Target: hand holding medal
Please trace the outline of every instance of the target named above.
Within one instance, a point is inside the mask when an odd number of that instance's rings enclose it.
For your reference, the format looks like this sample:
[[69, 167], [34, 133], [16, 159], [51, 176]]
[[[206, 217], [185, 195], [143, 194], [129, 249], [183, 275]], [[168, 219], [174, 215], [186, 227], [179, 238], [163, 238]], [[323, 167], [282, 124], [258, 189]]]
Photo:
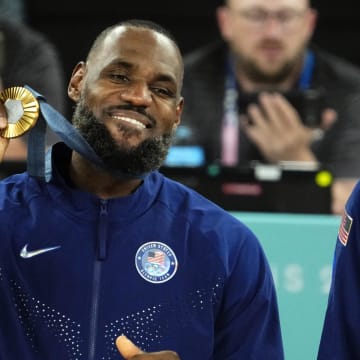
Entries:
[[9, 139], [19, 137], [32, 128], [35, 124], [39, 116], [39, 105], [37, 100], [29, 90], [21, 87], [13, 87], [3, 90], [0, 94], [0, 163], [3, 159], [9, 143]]

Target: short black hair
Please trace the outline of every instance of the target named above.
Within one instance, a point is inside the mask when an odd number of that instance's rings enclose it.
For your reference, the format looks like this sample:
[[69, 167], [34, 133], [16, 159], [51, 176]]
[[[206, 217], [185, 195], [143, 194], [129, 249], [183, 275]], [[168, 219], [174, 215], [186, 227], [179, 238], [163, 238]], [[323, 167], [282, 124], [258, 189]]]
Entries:
[[140, 28], [144, 28], [152, 30], [158, 33], [162, 34], [171, 40], [178, 46], [176, 39], [170, 31], [157, 23], [154, 22], [149, 20], [135, 19], [129, 19], [131, 20], [126, 20], [120, 23], [120, 25], [125, 25], [132, 26]]
[[89, 58], [97, 49], [101, 44], [108, 34], [114, 29], [121, 26], [128, 26], [146, 29], [152, 30], [165, 36], [172, 41], [175, 46], [180, 54], [181, 54], [179, 46], [175, 38], [170, 31], [166, 29], [162, 26], [154, 22], [149, 20], [135, 19], [131, 19], [127, 20], [121, 21], [103, 30], [96, 38], [91, 47], [87, 57]]

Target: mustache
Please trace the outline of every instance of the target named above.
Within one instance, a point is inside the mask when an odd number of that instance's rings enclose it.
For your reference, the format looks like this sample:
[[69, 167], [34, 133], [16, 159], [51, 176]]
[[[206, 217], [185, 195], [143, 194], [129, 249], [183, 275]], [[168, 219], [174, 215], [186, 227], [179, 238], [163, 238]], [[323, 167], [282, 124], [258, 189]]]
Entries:
[[125, 104], [121, 105], [111, 106], [106, 109], [105, 108], [105, 112], [112, 112], [118, 110], [124, 110], [136, 112], [147, 118], [149, 118], [148, 119], [152, 125], [155, 125], [157, 122], [155, 118], [151, 115], [147, 113], [147, 112], [143, 106], [136, 106], [129, 104]]
[[283, 46], [282, 42], [275, 39], [266, 38], [259, 42], [259, 46], [272, 46], [280, 48], [284, 47]]

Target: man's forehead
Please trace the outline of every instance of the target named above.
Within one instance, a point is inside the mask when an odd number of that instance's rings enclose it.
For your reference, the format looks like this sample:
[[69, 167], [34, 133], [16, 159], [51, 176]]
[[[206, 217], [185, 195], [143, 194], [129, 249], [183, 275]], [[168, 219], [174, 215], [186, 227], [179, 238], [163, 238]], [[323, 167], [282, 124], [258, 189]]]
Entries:
[[162, 63], [170, 63], [172, 68], [177, 64], [181, 67], [181, 63], [180, 59], [181, 55], [173, 41], [163, 34], [151, 29], [133, 26], [120, 26], [113, 29], [104, 40], [100, 50], [100, 57], [104, 56], [108, 58], [114, 56], [125, 56], [129, 55], [139, 57], [145, 60], [156, 59], [157, 62]]
[[160, 45], [168, 47], [175, 47], [171, 40], [164, 35], [154, 30], [147, 28], [139, 27], [128, 25], [120, 25], [112, 30], [106, 37], [103, 42], [103, 46], [113, 46], [115, 42], [124, 45], [128, 41], [139, 43], [144, 47], [152, 45]]
[[92, 56], [88, 59], [88, 63], [93, 65], [90, 68], [100, 70], [108, 65], [122, 62], [135, 67], [144, 65], [144, 62], [156, 64], [159, 66], [158, 70], [171, 77], [172, 76], [181, 82], [182, 80], [182, 66], [181, 55], [177, 47], [170, 38], [152, 29], [124, 24], [114, 28], [108, 33]]

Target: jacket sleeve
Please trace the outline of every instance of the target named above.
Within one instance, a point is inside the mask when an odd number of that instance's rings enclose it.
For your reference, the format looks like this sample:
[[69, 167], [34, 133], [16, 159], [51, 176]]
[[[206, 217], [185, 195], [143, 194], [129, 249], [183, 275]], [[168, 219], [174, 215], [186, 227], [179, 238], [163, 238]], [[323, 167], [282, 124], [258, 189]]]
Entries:
[[359, 222], [360, 186], [358, 183], [351, 195], [346, 205], [337, 236], [333, 265], [332, 281], [318, 355], [318, 360], [324, 360], [339, 359], [343, 360], [360, 358], [360, 344], [359, 340], [360, 322], [360, 230]]
[[216, 352], [214, 356], [215, 360], [234, 359], [255, 359], [280, 360], [284, 358], [277, 301], [275, 289], [271, 271], [267, 260], [259, 242], [255, 235], [249, 231], [241, 241], [237, 241], [242, 244], [236, 251], [230, 251], [227, 265], [229, 273], [225, 286], [222, 305], [216, 321]]

